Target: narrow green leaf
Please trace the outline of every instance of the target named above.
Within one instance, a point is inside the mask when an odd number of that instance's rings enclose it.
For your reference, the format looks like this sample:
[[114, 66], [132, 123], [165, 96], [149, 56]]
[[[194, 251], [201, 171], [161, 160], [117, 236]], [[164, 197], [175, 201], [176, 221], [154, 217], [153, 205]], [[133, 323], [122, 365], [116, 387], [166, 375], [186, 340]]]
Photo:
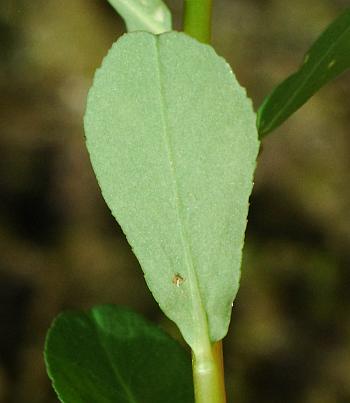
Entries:
[[107, 0], [112, 6], [121, 16], [125, 21], [128, 32], [137, 31], [146, 31], [151, 33], [158, 34], [172, 30], [172, 19], [170, 11], [163, 1], [159, 0]]
[[259, 109], [258, 114], [257, 124], [260, 137], [264, 136], [279, 126], [291, 115], [298, 109], [325, 84], [342, 73], [350, 67], [350, 8], [340, 16], [324, 31], [304, 57], [304, 62], [298, 71], [289, 77], [273, 90], [273, 91], [263, 102]]
[[237, 82], [228, 64], [216, 54], [212, 47], [202, 44], [182, 33], [171, 32], [157, 36], [146, 33], [134, 33], [125, 35], [113, 46], [96, 75], [89, 94], [85, 120], [86, 140], [92, 164], [107, 204], [123, 229], [143, 269], [148, 286], [163, 310], [179, 327], [185, 339], [195, 352], [201, 350], [208, 340], [215, 341], [222, 339], [226, 335], [231, 313], [231, 306], [239, 285], [241, 256], [248, 209], [248, 199], [252, 189], [252, 180], [259, 143], [251, 102]]
[[108, 305], [95, 307], [87, 313], [65, 313], [58, 316], [47, 335], [45, 350], [45, 359], [48, 372], [60, 400], [65, 403], [85, 403], [89, 402], [108, 403], [176, 403], [180, 402], [193, 403], [193, 390], [190, 357], [178, 343], [168, 336], [163, 331], [140, 316], [124, 308]]

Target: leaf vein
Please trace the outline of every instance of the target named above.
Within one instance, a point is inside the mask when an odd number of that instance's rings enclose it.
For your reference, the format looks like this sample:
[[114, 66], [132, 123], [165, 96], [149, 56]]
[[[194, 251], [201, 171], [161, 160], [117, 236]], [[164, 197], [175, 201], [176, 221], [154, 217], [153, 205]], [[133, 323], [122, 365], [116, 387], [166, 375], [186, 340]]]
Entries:
[[107, 360], [107, 361], [116, 377], [125, 393], [125, 395], [130, 403], [138, 403], [132, 392], [125, 381], [119, 370], [116, 366], [112, 359], [111, 359], [107, 349], [106, 348], [102, 339], [98, 326], [96, 326], [96, 323], [98, 323], [98, 318], [96, 318], [95, 314], [92, 310], [92, 315], [94, 316], [95, 320], [96, 321], [91, 321], [92, 325], [93, 325], [93, 329], [95, 332], [96, 336], [100, 343], [101, 349], [105, 356]]
[[188, 283], [190, 288], [192, 307], [192, 315], [194, 323], [198, 325], [197, 334], [197, 340], [199, 345], [203, 346], [208, 340], [208, 328], [207, 315], [204, 307], [203, 300], [200, 290], [198, 276], [195, 267], [191, 250], [190, 243], [187, 232], [185, 228], [181, 205], [181, 200], [179, 186], [176, 171], [176, 166], [173, 149], [171, 143], [169, 126], [167, 121], [166, 110], [166, 99], [162, 77], [162, 68], [159, 41], [159, 37], [155, 37], [155, 46], [157, 65], [157, 73], [158, 75], [161, 117], [163, 129], [163, 138], [169, 163], [171, 175], [173, 192], [177, 217], [177, 222], [180, 232], [182, 248], [184, 253], [187, 269]]

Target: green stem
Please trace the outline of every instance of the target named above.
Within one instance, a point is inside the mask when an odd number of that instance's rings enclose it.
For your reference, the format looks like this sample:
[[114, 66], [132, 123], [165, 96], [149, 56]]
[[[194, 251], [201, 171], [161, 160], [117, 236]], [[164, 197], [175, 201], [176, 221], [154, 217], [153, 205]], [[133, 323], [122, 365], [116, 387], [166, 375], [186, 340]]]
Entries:
[[222, 350], [222, 343], [219, 341], [211, 346], [210, 351], [204, 351], [192, 354], [192, 361], [194, 382], [195, 400], [196, 403], [226, 403], [226, 399], [224, 381]]
[[184, 32], [193, 37], [201, 42], [206, 43], [210, 43], [211, 35], [211, 27], [212, 5], [212, 0], [185, 0], [184, 13]]

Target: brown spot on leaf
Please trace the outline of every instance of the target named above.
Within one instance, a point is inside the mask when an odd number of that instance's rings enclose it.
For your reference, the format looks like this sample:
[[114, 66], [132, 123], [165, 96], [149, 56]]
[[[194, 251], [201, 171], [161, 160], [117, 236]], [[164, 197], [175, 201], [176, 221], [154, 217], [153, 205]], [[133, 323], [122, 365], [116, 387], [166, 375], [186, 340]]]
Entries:
[[180, 287], [180, 286], [183, 282], [184, 281], [183, 277], [179, 274], [177, 274], [179, 273], [175, 274], [172, 280], [172, 283], [177, 286], [175, 287]]

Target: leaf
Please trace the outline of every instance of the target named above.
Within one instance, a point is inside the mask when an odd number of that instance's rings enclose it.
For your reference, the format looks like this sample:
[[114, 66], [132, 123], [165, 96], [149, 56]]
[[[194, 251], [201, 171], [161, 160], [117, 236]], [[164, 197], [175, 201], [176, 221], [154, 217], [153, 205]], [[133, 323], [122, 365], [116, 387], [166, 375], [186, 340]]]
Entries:
[[45, 349], [45, 359], [48, 372], [54, 387], [61, 401], [67, 403], [85, 403], [89, 402], [108, 403], [124, 402], [137, 403], [164, 403], [193, 402], [193, 390], [190, 357], [178, 343], [168, 336], [163, 331], [140, 316], [124, 308], [109, 305], [95, 307], [87, 313], [72, 312], [59, 315], [48, 332]]
[[128, 32], [137, 31], [146, 31], [151, 33], [158, 34], [172, 30], [172, 19], [170, 11], [163, 1], [159, 0], [108, 0], [112, 6], [121, 16], [125, 21]]
[[96, 75], [89, 94], [85, 119], [85, 133], [91, 160], [105, 200], [124, 231], [143, 269], [148, 286], [163, 310], [179, 327], [185, 339], [194, 351], [200, 350], [205, 340], [217, 341], [225, 336], [229, 323], [232, 303], [238, 289], [242, 248], [258, 144], [255, 115], [243, 89], [238, 84], [229, 66], [210, 46], [202, 44], [184, 34], [172, 32], [156, 36], [146, 33], [134, 33], [125, 35], [113, 46]]
[[298, 109], [325, 84], [342, 73], [350, 67], [350, 9], [349, 9], [341, 15], [324, 31], [304, 57], [304, 62], [298, 71], [289, 77], [273, 90], [271, 94], [265, 99], [259, 109], [258, 113], [257, 124], [260, 137], [264, 136], [279, 126], [291, 115]]

